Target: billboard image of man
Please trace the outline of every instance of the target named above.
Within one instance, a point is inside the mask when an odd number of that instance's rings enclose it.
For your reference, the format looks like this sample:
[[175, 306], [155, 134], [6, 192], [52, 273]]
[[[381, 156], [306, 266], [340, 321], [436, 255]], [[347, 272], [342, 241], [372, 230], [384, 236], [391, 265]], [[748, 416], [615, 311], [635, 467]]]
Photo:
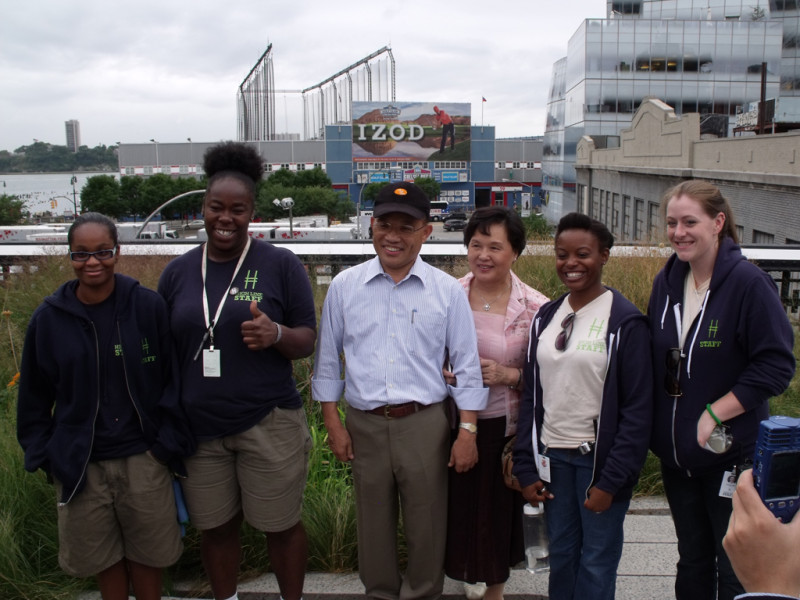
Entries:
[[443, 154], [446, 145], [446, 141], [449, 133], [451, 144], [451, 151], [455, 151], [455, 126], [453, 121], [446, 111], [437, 107], [439, 106], [434, 106], [433, 109], [436, 114], [436, 120], [438, 124], [442, 126], [442, 133], [440, 149], [440, 154]]

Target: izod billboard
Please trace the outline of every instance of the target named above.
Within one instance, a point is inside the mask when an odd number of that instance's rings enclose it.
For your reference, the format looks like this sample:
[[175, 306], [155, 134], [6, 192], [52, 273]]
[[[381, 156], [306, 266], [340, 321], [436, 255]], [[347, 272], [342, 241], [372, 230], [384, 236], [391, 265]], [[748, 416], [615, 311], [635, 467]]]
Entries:
[[442, 161], [470, 161], [470, 149], [471, 104], [467, 103], [437, 102], [353, 102], [352, 108], [353, 122], [353, 162]]

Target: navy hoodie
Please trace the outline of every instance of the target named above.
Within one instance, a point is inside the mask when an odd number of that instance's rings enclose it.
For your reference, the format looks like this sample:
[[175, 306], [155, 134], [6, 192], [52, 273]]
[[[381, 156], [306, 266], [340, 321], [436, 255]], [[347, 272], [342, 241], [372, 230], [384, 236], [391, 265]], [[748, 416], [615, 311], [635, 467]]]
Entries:
[[[98, 337], [83, 305], [75, 295], [77, 279], [63, 284], [35, 310], [28, 327], [22, 359], [17, 410], [17, 436], [25, 454], [25, 469], [32, 472], [41, 469], [58, 479], [64, 488], [60, 502], [66, 503], [85, 486], [85, 470], [90, 459], [100, 398], [98, 363]], [[179, 401], [178, 372], [172, 346], [166, 304], [156, 292], [140, 286], [137, 281], [124, 275], [115, 274], [116, 307], [115, 322], [123, 353], [124, 380], [119, 382], [134, 405], [142, 430], [143, 437], [153, 454], [180, 474], [186, 474], [180, 460], [194, 452], [195, 443]]]
[[[594, 456], [594, 469], [590, 487], [594, 486], [613, 495], [615, 501], [629, 500], [646, 457], [652, 414], [652, 382], [650, 344], [646, 317], [618, 291], [612, 290], [613, 298], [606, 340], [608, 356]], [[524, 372], [525, 384], [520, 403], [517, 439], [513, 453], [513, 472], [524, 488], [539, 480], [534, 456], [532, 433], [535, 418], [536, 430], [540, 437], [544, 415], [541, 384], [536, 359], [539, 337], [565, 299], [565, 295], [540, 307], [532, 325], [529, 353]]]
[[[792, 379], [795, 369], [792, 328], [780, 301], [776, 286], [766, 273], [746, 260], [735, 243], [727, 236], [721, 242], [708, 291], [703, 300], [700, 311], [687, 334], [678, 375], [682, 396], [674, 398], [665, 393], [666, 357], [668, 349], [680, 347], [675, 310], [682, 316], [684, 284], [690, 266], [673, 255], [655, 278], [648, 309], [653, 343], [654, 378], [654, 416], [651, 448], [667, 468], [678, 469], [691, 476], [728, 468], [752, 456], [760, 422], [769, 416], [768, 398], [784, 391]], [[747, 412], [728, 421], [734, 442], [730, 450], [723, 454], [716, 454], [699, 446], [697, 442], [697, 423], [706, 406], [732, 391]]]

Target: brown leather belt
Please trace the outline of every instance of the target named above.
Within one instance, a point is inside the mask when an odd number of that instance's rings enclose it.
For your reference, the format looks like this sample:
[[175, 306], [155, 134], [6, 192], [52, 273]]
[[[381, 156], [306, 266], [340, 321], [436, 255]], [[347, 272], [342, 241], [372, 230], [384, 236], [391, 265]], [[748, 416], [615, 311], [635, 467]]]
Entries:
[[415, 402], [407, 402], [409, 403], [397, 404], [388, 404], [371, 410], [363, 411], [368, 413], [383, 416], [388, 419], [401, 418], [421, 411], [431, 406]]

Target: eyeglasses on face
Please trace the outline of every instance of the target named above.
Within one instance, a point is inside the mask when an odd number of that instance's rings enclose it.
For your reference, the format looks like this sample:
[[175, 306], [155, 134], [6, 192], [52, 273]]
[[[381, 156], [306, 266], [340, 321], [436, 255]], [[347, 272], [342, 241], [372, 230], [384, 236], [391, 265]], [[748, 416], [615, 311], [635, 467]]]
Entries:
[[664, 383], [664, 387], [665, 391], [669, 396], [676, 397], [682, 396], [682, 392], [678, 378], [679, 369], [681, 364], [682, 354], [680, 348], [669, 348], [666, 352], [665, 361], [666, 371]]
[[557, 336], [555, 340], [555, 346], [556, 350], [561, 351], [565, 350], [573, 329], [573, 325], [576, 314], [574, 312], [567, 315], [562, 321], [560, 325], [562, 329]]
[[69, 252], [70, 259], [75, 262], [84, 262], [88, 261], [90, 257], [94, 256], [97, 260], [103, 261], [112, 259], [115, 255], [118, 246], [115, 246], [110, 249], [105, 249], [92, 252], [84, 251]]
[[397, 224], [379, 219], [377, 219], [373, 225], [373, 230], [382, 233], [387, 234], [393, 231], [402, 236], [410, 236], [424, 228], [427, 224], [424, 224], [416, 228], [410, 224]]

